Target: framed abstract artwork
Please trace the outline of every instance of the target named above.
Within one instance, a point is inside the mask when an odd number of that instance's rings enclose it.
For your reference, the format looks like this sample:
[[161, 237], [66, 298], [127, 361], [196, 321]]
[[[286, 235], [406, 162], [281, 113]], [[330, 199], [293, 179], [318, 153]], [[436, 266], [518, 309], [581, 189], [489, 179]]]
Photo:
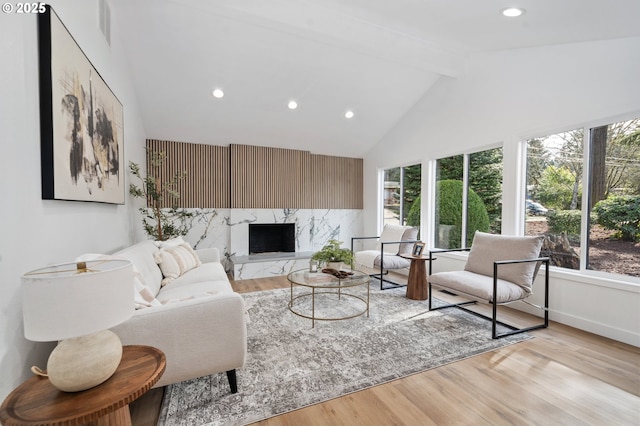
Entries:
[[41, 143], [42, 199], [69, 200], [124, 204], [125, 194], [125, 185], [123, 149], [123, 106], [85, 55], [52, 8], [48, 5], [45, 12], [38, 15], [38, 36]]

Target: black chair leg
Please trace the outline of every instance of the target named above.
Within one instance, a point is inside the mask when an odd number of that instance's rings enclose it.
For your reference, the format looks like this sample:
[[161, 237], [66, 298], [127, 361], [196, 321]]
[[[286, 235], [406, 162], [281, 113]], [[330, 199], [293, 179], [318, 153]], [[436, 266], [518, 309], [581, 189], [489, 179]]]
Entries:
[[[394, 288], [402, 287], [406, 287], [408, 285], [406, 284], [396, 283], [396, 282], [383, 278], [383, 276], [388, 274], [388, 270], [387, 272], [381, 273], [370, 274], [369, 276], [380, 280], [380, 290], [386, 290]], [[391, 286], [384, 286], [384, 282], [385, 283], [391, 284]]]
[[238, 392], [237, 385], [237, 381], [236, 370], [234, 369], [226, 372], [231, 391], [231, 393], [235, 393], [234, 394]]

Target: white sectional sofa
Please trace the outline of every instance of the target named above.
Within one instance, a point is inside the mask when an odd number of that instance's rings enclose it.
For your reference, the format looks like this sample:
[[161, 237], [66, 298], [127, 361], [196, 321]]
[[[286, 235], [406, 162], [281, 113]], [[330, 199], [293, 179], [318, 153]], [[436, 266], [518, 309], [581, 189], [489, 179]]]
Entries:
[[132, 318], [112, 329], [120, 338], [123, 345], [133, 344], [148, 345], [161, 349], [166, 354], [166, 370], [156, 387], [216, 373], [226, 372], [233, 393], [237, 392], [236, 370], [245, 364], [247, 342], [244, 300], [241, 296], [233, 291], [222, 264], [218, 250], [214, 248], [195, 251], [197, 264], [175, 278], [167, 281], [158, 263], [160, 250], [153, 241], [144, 241], [113, 254], [113, 257], [129, 259], [133, 262], [137, 282], [136, 287], [148, 296], [146, 306], [142, 307], [136, 292], [136, 310]]

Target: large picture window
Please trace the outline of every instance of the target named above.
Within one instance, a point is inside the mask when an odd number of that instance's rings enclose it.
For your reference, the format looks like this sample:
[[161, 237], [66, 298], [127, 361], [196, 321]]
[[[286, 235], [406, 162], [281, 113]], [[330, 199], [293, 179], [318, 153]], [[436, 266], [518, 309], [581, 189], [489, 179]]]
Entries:
[[[544, 252], [549, 255], [554, 266], [571, 269], [587, 269], [640, 277], [640, 184], [640, 118], [596, 127], [581, 128], [533, 139], [527, 141], [527, 170], [525, 235], [545, 235]], [[584, 150], [586, 146], [589, 153], [585, 160]], [[583, 181], [588, 176], [588, 182]]]
[[413, 226], [420, 227], [420, 205], [421, 183], [421, 165], [417, 164], [409, 166], [393, 168], [384, 170], [383, 207], [383, 224], [391, 224]]
[[587, 205], [588, 231], [586, 266], [589, 269], [640, 277], [640, 118], [589, 129], [590, 148], [589, 153], [589, 196]]
[[546, 235], [545, 248], [550, 256], [552, 264], [571, 269], [579, 269], [580, 263], [581, 202], [582, 197], [583, 141], [583, 129], [581, 128], [529, 140], [527, 144], [527, 171], [525, 213], [525, 235]]
[[499, 234], [501, 230], [502, 188], [502, 147], [467, 154], [463, 154], [436, 160], [435, 221], [434, 246], [440, 248], [459, 248], [470, 247], [476, 230]]

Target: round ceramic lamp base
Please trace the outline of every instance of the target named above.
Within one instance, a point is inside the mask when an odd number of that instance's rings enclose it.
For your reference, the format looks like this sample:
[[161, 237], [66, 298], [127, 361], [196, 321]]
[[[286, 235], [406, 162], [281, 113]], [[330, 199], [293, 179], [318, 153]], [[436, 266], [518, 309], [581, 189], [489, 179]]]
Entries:
[[75, 392], [85, 390], [101, 384], [114, 374], [122, 358], [122, 343], [116, 334], [108, 330], [104, 330], [93, 334], [64, 340], [58, 344], [49, 357], [47, 365], [47, 374], [53, 386], [65, 392]]

